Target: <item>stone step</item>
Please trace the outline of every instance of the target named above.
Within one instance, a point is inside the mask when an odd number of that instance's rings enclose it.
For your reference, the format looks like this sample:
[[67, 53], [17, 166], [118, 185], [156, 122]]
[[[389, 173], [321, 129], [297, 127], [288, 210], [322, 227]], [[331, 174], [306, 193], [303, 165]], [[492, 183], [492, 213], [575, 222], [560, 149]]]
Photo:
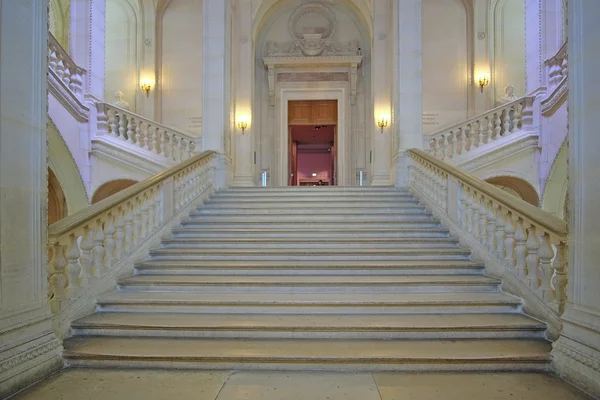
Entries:
[[328, 194], [322, 193], [291, 193], [275, 194], [247, 193], [231, 193], [223, 192], [210, 197], [210, 200], [221, 201], [256, 202], [273, 201], [282, 204], [289, 202], [303, 202], [310, 203], [316, 201], [320, 202], [325, 201], [335, 202], [339, 205], [343, 205], [347, 201], [374, 202], [391, 202], [407, 200], [415, 200], [415, 197], [409, 194], [395, 193], [386, 194], [382, 193], [349, 194], [345, 193]]
[[376, 229], [359, 231], [355, 232], [343, 229], [336, 230], [330, 229], [315, 230], [308, 227], [304, 229], [284, 230], [271, 229], [271, 230], [262, 229], [216, 228], [194, 228], [188, 227], [174, 229], [169, 237], [176, 238], [195, 238], [199, 239], [204, 238], [210, 239], [239, 240], [261, 240], [276, 239], [303, 240], [308, 237], [312, 239], [329, 239], [338, 241], [349, 240], [361, 240], [366, 239], [383, 241], [393, 239], [428, 238], [449, 238], [449, 231], [436, 228], [408, 229]]
[[[228, 209], [232, 208], [255, 209], [268, 209], [283, 206], [279, 200], [267, 199], [259, 201], [251, 201], [239, 202], [234, 199], [230, 200], [224, 199], [217, 199], [212, 198], [204, 202], [204, 206], [213, 209]], [[343, 203], [343, 207], [348, 209], [365, 208], [372, 208], [395, 209], [399, 208], [420, 206], [421, 204], [418, 200], [412, 199], [404, 199], [392, 201], [373, 201], [367, 202], [355, 199], [353, 200], [348, 200]], [[328, 201], [321, 198], [320, 200], [308, 201], [295, 201], [291, 200], [285, 203], [285, 208], [290, 209], [311, 209], [315, 208], [326, 209], [335, 209], [340, 208], [341, 204], [336, 201]], [[204, 207], [198, 207], [198, 211]]]
[[290, 369], [351, 370], [371, 371], [390, 370], [408, 371], [443, 370], [475, 371], [480, 370], [547, 370], [550, 366], [550, 342], [538, 339], [513, 339], [417, 340], [352, 340], [296, 339], [275, 340], [271, 339], [219, 339], [205, 340], [178, 338], [134, 338], [82, 337], [66, 340], [63, 355], [67, 366], [112, 367], [136, 367], [214, 369], [282, 370]]
[[245, 260], [235, 261], [203, 260], [191, 261], [187, 260], [169, 261], [158, 261], [146, 260], [135, 264], [135, 270], [137, 274], [176, 275], [272, 275], [335, 275], [342, 276], [385, 275], [389, 276], [420, 275], [473, 275], [482, 274], [484, 267], [482, 263], [470, 261], [426, 261], [404, 260], [378, 261], [368, 260], [335, 262], [320, 260], [311, 260], [307, 261], [286, 259], [282, 261], [272, 260], [263, 260], [255, 261]]
[[521, 314], [453, 314], [431, 315], [423, 314], [401, 315], [350, 315], [336, 314], [314, 315], [269, 314], [173, 314], [151, 313], [111, 313], [101, 312], [82, 318], [72, 323], [73, 334], [79, 336], [174, 337], [215, 338], [342, 339], [451, 339], [484, 338], [543, 338], [546, 327], [544, 323]]
[[521, 311], [521, 299], [502, 293], [475, 293], [471, 292], [427, 293], [292, 293], [283, 295], [276, 293], [230, 293], [226, 295], [209, 293], [185, 292], [113, 292], [102, 296], [97, 300], [98, 311], [129, 312], [219, 313], [312, 314], [406, 314], [473, 313], [512, 313]]
[[299, 220], [287, 222], [282, 222], [278, 220], [256, 222], [240, 219], [239, 221], [227, 221], [229, 222], [201, 220], [203, 221], [183, 220], [180, 227], [186, 228], [231, 229], [278, 230], [293, 230], [296, 226], [300, 232], [312, 229], [319, 231], [326, 229], [343, 230], [351, 232], [360, 232], [364, 230], [388, 228], [386, 229], [393, 229], [404, 230], [414, 228], [418, 229], [429, 228], [440, 228], [440, 221], [435, 219], [428, 219], [400, 221], [392, 221], [388, 220], [376, 221], [367, 221], [357, 222], [353, 219], [339, 220], [334, 222], [312, 221]]
[[397, 188], [393, 186], [329, 186], [325, 187], [309, 186], [281, 186], [259, 187], [234, 187], [236, 186], [227, 188], [226, 192], [232, 193], [257, 192], [261, 193], [280, 192], [291, 192], [295, 193], [302, 192], [320, 192], [331, 193], [348, 191], [349, 192], [366, 192], [370, 193], [381, 192], [388, 192], [409, 193], [406, 188]]
[[159, 275], [138, 275], [118, 280], [119, 291], [142, 291], [149, 292], [172, 291], [181, 292], [186, 291], [208, 293], [221, 293], [225, 295], [232, 293], [279, 293], [283, 294], [298, 293], [398, 293], [421, 292], [496, 292], [500, 290], [501, 280], [480, 275], [428, 276], [350, 276], [312, 275], [290, 276], [272, 275], [268, 276], [188, 275], [163, 276]]
[[337, 262], [353, 260], [389, 261], [416, 260], [425, 260], [429, 261], [436, 260], [452, 261], [461, 260], [470, 260], [471, 251], [458, 248], [396, 249], [378, 249], [356, 248], [351, 250], [347, 249], [261, 249], [229, 249], [221, 251], [214, 249], [175, 248], [161, 248], [150, 250], [149, 255], [149, 260], [185, 260], [189, 261], [202, 260], [206, 261], [213, 260], [231, 261], [238, 260], [274, 260], [283, 261], [292, 259], [310, 261], [326, 261]]
[[276, 208], [270, 207], [266, 208], [252, 208], [242, 207], [218, 208], [210, 206], [196, 210], [190, 213], [190, 217], [209, 215], [255, 215], [259, 216], [266, 215], [319, 215], [344, 216], [361, 214], [368, 215], [391, 215], [396, 216], [422, 214], [428, 214], [425, 207], [416, 205], [408, 207], [384, 207], [386, 208], [365, 206], [357, 207], [342, 207], [332, 208], [318, 207], [290, 208]]
[[235, 249], [257, 249], [263, 250], [304, 249], [308, 250], [321, 249], [333, 250], [365, 248], [374, 249], [392, 249], [441, 248], [458, 248], [458, 240], [454, 238], [440, 238], [372, 239], [366, 238], [361, 239], [351, 238], [341, 239], [324, 238], [318, 239], [305, 237], [301, 239], [271, 238], [264, 239], [240, 238], [219, 239], [211, 238], [170, 238], [161, 240], [161, 248], [185, 248], [222, 250]]
[[370, 222], [368, 223], [380, 222], [387, 223], [391, 222], [434, 221], [434, 217], [430, 214], [422, 212], [411, 212], [395, 214], [390, 213], [378, 214], [366, 214], [342, 213], [334, 215], [328, 214], [319, 215], [309, 214], [249, 214], [192, 214], [186, 219], [190, 222], [234, 223], [255, 223], [259, 224], [264, 223], [273, 223], [282, 224], [291, 222], [308, 223], [343, 223], [349, 221], [355, 223]]

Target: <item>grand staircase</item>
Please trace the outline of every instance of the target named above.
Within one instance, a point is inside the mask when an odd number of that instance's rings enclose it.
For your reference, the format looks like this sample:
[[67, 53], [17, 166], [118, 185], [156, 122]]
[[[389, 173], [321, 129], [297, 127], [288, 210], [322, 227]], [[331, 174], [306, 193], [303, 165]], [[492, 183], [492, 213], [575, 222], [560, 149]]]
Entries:
[[72, 323], [73, 337], [65, 342], [64, 357], [68, 365], [232, 369], [427, 370], [544, 370], [549, 368], [550, 343], [545, 340], [546, 325], [521, 313], [522, 299], [501, 292], [502, 281], [486, 276], [483, 264], [471, 260], [470, 254], [409, 192], [392, 188], [234, 188], [218, 193], [189, 216], [159, 247], [151, 252], [147, 260], [136, 264], [134, 275], [119, 281], [117, 290], [97, 299], [97, 312]]

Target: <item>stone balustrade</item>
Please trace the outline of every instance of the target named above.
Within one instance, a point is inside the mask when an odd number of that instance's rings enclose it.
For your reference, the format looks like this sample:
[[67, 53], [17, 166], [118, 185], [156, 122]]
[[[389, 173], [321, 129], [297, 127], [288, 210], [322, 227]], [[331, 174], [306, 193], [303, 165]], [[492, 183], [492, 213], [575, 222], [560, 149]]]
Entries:
[[76, 97], [82, 97], [83, 93], [83, 80], [87, 71], [80, 67], [73, 61], [68, 53], [64, 50], [55, 37], [50, 33], [48, 45], [49, 55], [48, 66], [50, 71], [55, 74], [59, 81], [61, 81]]
[[562, 47], [558, 50], [557, 54], [550, 58], [545, 61], [548, 79], [548, 92], [553, 92], [559, 85], [562, 81], [568, 77], [568, 61], [567, 42], [565, 42]]
[[163, 227], [172, 220], [178, 221], [191, 205], [207, 197], [213, 192], [214, 172], [214, 152], [206, 151], [144, 181], [138, 183], [50, 226], [48, 238], [51, 255], [48, 266], [50, 304], [54, 313], [60, 313], [73, 301], [94, 287], [96, 282], [111, 274], [125, 262], [127, 269], [131, 267], [130, 255], [139, 251], [141, 244], [165, 233]]
[[[472, 248], [479, 247], [483, 259], [488, 260], [486, 268], [495, 262], [506, 284], [507, 277], [520, 284], [510, 286], [524, 291], [528, 291], [554, 315], [562, 315], [566, 301], [567, 267], [567, 227], [564, 221], [530, 204], [460, 170], [420, 150], [410, 150], [410, 189], [442, 219], [460, 231], [452, 233], [471, 239]], [[521, 296], [527, 298], [525, 293], [515, 293]]]
[[97, 103], [98, 127], [98, 134], [105, 134], [116, 139], [152, 153], [177, 162], [188, 159], [195, 152], [195, 139], [187, 134], [173, 128], [162, 125], [156, 122], [111, 104], [105, 103]]
[[448, 160], [468, 153], [487, 144], [527, 128], [533, 124], [533, 97], [525, 97], [492, 109], [478, 116], [435, 132], [425, 137], [429, 147], [429, 153], [442, 160]]

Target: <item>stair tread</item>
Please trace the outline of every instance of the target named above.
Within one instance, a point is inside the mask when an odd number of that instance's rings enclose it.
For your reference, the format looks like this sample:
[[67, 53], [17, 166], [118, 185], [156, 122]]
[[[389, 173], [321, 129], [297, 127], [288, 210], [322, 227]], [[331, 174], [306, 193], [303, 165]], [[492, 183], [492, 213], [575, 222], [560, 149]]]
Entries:
[[176, 359], [182, 361], [231, 359], [265, 361], [289, 360], [348, 361], [368, 362], [374, 360], [380, 363], [387, 360], [408, 361], [444, 361], [457, 360], [474, 361], [481, 360], [516, 361], [526, 359], [541, 362], [549, 362], [550, 343], [544, 340], [488, 340], [484, 339], [442, 340], [349, 340], [305, 339], [266, 340], [262, 339], [221, 339], [199, 340], [192, 339], [84, 337], [66, 340], [63, 356], [67, 358], [84, 357], [90, 359], [146, 359], [153, 361], [160, 359]]
[[211, 253], [217, 253], [226, 257], [228, 253], [239, 254], [267, 254], [266, 250], [270, 253], [282, 253], [284, 254], [297, 253], [309, 254], [314, 253], [324, 256], [342, 254], [340, 255], [363, 254], [378, 254], [376, 253], [411, 255], [416, 253], [423, 256], [430, 255], [464, 255], [470, 255], [472, 251], [462, 248], [446, 248], [442, 247], [438, 248], [374, 248], [360, 248], [356, 247], [352, 249], [340, 248], [258, 248], [250, 249], [246, 248], [240, 249], [214, 249], [192, 248], [158, 248], [150, 251], [151, 255], [170, 254], [189, 255]]
[[172, 237], [162, 240], [162, 243], [226, 243], [255, 242], [268, 244], [271, 243], [298, 243], [339, 244], [372, 242], [395, 243], [459, 243], [458, 239], [450, 237], [437, 237], [423, 238], [419, 237], [411, 238], [388, 238], [384, 237], [374, 238], [362, 238], [358, 237], [338, 238], [313, 238], [309, 236], [301, 236], [293, 238], [282, 237], [274, 238], [240, 237], [224, 238], [196, 237]]
[[467, 285], [498, 285], [501, 280], [481, 275], [414, 276], [331, 276], [327, 275], [319, 276], [302, 275], [298, 276], [238, 276], [234, 277], [226, 275], [221, 276], [215, 275], [173, 275], [169, 276], [143, 275], [130, 276], [119, 281], [121, 285], [167, 284], [174, 285], [196, 285], [200, 284], [209, 285], [264, 285], [287, 284], [298, 284], [305, 285], [309, 284], [330, 285], [340, 284], [349, 285], [418, 285], [439, 284], [450, 285], [454, 284]]
[[544, 330], [547, 325], [523, 314], [441, 314], [369, 315], [323, 314], [306, 315], [292, 314], [190, 314], [166, 313], [126, 313], [100, 312], [80, 319], [73, 323], [71, 327], [81, 329], [87, 328], [122, 329], [130, 328], [141, 329], [209, 329], [218, 330], [245, 329], [249, 330], [268, 329], [341, 330], [392, 330], [415, 331], [440, 330]]
[[[273, 260], [263, 260], [259, 261], [246, 260], [242, 261], [227, 261], [233, 263], [229, 266], [237, 268], [275, 268], [279, 267], [292, 268], [298, 267], [307, 268], [385, 268], [421, 268], [425, 269], [434, 268], [483, 268], [483, 263], [469, 260], [437, 260], [433, 261], [409, 260], [385, 261], [364, 260], [356, 261], [353, 260], [343, 261], [339, 264], [328, 260], [312, 260], [308, 261], [298, 260], [289, 260], [285, 261]], [[191, 260], [146, 260], [136, 263], [136, 266], [142, 266], [187, 267], [195, 268], [209, 264], [209, 265], [215, 261]], [[224, 266], [219, 265], [220, 269]]]
[[389, 304], [412, 305], [475, 304], [507, 304], [518, 305], [522, 302], [519, 298], [503, 293], [496, 292], [474, 293], [469, 292], [415, 293], [291, 293], [287, 294], [267, 293], [229, 293], [225, 296], [218, 293], [177, 292], [112, 292], [101, 296], [97, 301], [102, 304], [109, 303], [136, 303], [187, 304], [302, 304], [309, 305], [313, 304], [382, 305]]

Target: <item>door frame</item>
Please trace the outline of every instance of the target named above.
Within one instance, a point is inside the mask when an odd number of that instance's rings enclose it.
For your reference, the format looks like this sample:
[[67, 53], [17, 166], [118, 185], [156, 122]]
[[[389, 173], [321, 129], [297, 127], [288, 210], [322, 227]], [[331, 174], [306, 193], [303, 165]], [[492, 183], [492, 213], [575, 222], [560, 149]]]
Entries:
[[336, 184], [340, 186], [347, 186], [351, 184], [348, 180], [349, 176], [345, 168], [350, 158], [348, 153], [347, 128], [350, 126], [349, 115], [346, 111], [348, 94], [346, 89], [342, 87], [330, 88], [280, 88], [280, 100], [276, 105], [279, 109], [277, 113], [279, 117], [279, 132], [278, 136], [279, 146], [279, 161], [278, 159], [279, 170], [286, 173], [280, 174], [278, 186], [288, 186], [289, 178], [289, 140], [288, 119], [289, 101], [298, 100], [337, 100], [337, 133], [336, 137], [337, 141], [336, 146], [337, 153], [336, 178]]

